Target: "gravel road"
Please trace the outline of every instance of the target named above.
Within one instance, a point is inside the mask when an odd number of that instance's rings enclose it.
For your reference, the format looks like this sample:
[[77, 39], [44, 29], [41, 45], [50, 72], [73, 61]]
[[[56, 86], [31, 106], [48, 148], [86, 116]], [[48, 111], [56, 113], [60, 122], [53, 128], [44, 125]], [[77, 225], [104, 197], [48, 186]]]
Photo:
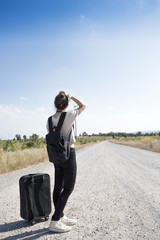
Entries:
[[48, 230], [49, 221], [47, 222], [42, 221], [31, 227], [29, 224], [20, 217], [19, 188], [19, 178], [23, 175], [30, 173], [43, 172], [50, 174], [52, 185], [53, 183], [53, 167], [51, 163], [47, 162], [36, 166], [21, 170], [11, 174], [0, 176], [0, 240], [15, 239], [23, 239], [31, 240], [35, 239], [78, 240], [82, 239], [85, 240], [110, 240], [114, 239], [117, 240], [121, 239], [126, 240], [160, 240], [160, 154], [121, 145], [106, 142], [102, 142], [84, 149], [77, 152], [78, 174], [75, 188], [67, 204], [65, 212], [68, 216], [77, 218], [78, 222], [77, 226], [73, 227], [72, 231], [68, 233], [58, 234], [50, 233]]

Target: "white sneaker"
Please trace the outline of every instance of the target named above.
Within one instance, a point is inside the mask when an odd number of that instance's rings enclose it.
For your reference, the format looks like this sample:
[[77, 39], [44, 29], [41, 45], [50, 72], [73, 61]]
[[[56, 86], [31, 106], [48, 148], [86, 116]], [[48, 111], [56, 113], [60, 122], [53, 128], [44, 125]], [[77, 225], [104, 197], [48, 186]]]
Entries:
[[77, 222], [77, 220], [75, 219], [71, 219], [66, 216], [64, 216], [60, 219], [61, 221], [61, 222], [68, 226], [71, 226], [76, 224]]
[[55, 221], [51, 220], [49, 227], [49, 230], [55, 232], [61, 232], [59, 233], [67, 232], [71, 230], [71, 227], [67, 226], [64, 224], [59, 220], [60, 221]]

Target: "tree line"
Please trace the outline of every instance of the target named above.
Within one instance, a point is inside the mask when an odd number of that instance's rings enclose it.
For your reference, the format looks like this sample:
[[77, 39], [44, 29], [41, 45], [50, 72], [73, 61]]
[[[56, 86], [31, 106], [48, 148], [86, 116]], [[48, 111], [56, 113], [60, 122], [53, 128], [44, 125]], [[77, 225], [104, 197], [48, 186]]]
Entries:
[[83, 137], [88, 136], [88, 137], [95, 136], [106, 136], [114, 138], [117, 137], [125, 137], [123, 138], [132, 137], [148, 136], [158, 136], [156, 135], [160, 136], [160, 132], [149, 132], [151, 133], [146, 132], [144, 133], [140, 131], [139, 131], [135, 133], [118, 132], [117, 132], [101, 133], [101, 132], [97, 134], [92, 133], [91, 135], [89, 134], [86, 133], [88, 132], [83, 132], [81, 136], [80, 134], [80, 138], [82, 135]]
[[[45, 146], [46, 145], [46, 141], [44, 137], [40, 137], [36, 134], [33, 134], [27, 138], [27, 136], [25, 135], [21, 136], [20, 134], [16, 134], [13, 140], [0, 140], [0, 149], [3, 149], [3, 151], [12, 151], [28, 149], [33, 148], [40, 148]], [[107, 137], [118, 138], [125, 137], [123, 138], [132, 137], [151, 136], [155, 136], [159, 135], [160, 137], [160, 132], [156, 132], [144, 133], [140, 131], [139, 131], [136, 133], [117, 132], [101, 133], [101, 132], [97, 134], [93, 133], [91, 135], [86, 132], [81, 133], [77, 139], [77, 143], [84, 143], [85, 140], [86, 142], [86, 137], [88, 137], [88, 142], [91, 137], [96, 139], [96, 137]], [[82, 138], [84, 138], [84, 141], [82, 141]]]
[[32, 148], [39, 148], [44, 146], [46, 142], [45, 139], [46, 138], [40, 137], [36, 134], [32, 134], [28, 139], [26, 135], [22, 135], [24, 136], [22, 138], [20, 134], [16, 134], [13, 140], [0, 140], [0, 148], [4, 150], [5, 151], [11, 151], [22, 150]]

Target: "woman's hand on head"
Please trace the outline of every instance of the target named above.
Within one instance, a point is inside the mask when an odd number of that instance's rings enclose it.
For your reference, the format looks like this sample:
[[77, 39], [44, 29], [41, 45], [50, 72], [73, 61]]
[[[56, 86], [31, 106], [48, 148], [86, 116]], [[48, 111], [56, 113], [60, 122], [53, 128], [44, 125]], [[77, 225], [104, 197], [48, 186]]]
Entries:
[[69, 97], [69, 93], [68, 93], [64, 91], [60, 91], [59, 93], [60, 94], [58, 95], [63, 94], [67, 97]]

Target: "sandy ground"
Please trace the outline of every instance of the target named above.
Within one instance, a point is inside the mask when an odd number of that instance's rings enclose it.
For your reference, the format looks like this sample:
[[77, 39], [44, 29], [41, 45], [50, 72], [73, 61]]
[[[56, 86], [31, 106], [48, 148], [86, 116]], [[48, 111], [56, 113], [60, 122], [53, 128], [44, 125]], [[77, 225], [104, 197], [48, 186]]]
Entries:
[[32, 227], [24, 220], [20, 216], [19, 187], [19, 178], [23, 175], [30, 173], [43, 172], [48, 173], [51, 178], [51, 185], [53, 185], [53, 167], [51, 163], [44, 163], [6, 175], [0, 176], [0, 240], [12, 239], [25, 239], [29, 240], [38, 239], [63, 239], [74, 240], [78, 239], [91, 240], [116, 240], [120, 239], [127, 240], [160, 240], [160, 154], [125, 146], [115, 144], [107, 142], [102, 142], [81, 150], [77, 152], [78, 171], [76, 185], [74, 191], [70, 197], [64, 213], [70, 217], [74, 217], [78, 219], [78, 223], [69, 233], [57, 234], [49, 232], [48, 229], [49, 222], [40, 221]]

